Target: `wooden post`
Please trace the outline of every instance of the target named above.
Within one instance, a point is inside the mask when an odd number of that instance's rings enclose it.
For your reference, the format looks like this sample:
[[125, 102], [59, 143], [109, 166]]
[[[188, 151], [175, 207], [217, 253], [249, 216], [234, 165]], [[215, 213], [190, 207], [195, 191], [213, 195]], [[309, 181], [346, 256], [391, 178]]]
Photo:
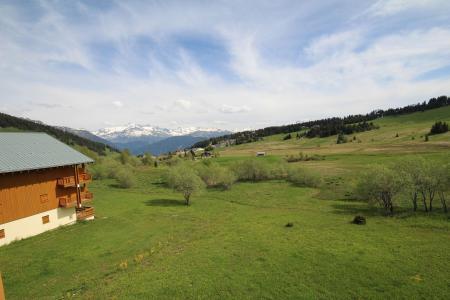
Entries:
[[3, 285], [1, 273], [0, 274], [0, 300], [5, 300], [5, 297]]
[[78, 170], [78, 165], [75, 165], [74, 169], [75, 171], [75, 182], [76, 186], [77, 202], [77, 208], [81, 208], [81, 196], [79, 183]]

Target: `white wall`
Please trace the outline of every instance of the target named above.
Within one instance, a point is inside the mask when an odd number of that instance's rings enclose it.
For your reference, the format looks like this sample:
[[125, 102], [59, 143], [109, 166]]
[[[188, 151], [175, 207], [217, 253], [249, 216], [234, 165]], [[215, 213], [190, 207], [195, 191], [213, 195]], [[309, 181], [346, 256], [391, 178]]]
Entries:
[[[3, 224], [0, 224], [0, 230], [5, 229], [5, 238], [0, 239], [0, 246], [8, 244], [14, 241], [33, 236], [58, 227], [64, 225], [72, 224], [76, 222], [76, 213], [75, 208], [59, 208], [52, 210]], [[46, 224], [42, 224], [42, 217], [48, 215], [50, 222]]]

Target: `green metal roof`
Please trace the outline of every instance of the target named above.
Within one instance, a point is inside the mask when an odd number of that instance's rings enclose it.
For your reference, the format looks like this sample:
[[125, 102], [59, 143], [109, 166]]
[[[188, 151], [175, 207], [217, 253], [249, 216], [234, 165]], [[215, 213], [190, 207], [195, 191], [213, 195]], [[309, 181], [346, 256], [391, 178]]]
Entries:
[[86, 163], [91, 163], [93, 160], [54, 138], [44, 133], [40, 133], [0, 132], [0, 173], [5, 173], [40, 169]]

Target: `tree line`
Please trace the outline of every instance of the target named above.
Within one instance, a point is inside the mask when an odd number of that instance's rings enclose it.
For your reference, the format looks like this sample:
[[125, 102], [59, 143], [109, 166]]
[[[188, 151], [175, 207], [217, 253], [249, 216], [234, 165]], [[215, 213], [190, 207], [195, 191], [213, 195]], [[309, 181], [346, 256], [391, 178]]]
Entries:
[[239, 144], [252, 142], [260, 140], [264, 137], [277, 134], [285, 134], [293, 132], [306, 132], [305, 137], [324, 137], [334, 135], [340, 133], [349, 134], [374, 129], [377, 127], [369, 121], [371, 121], [381, 117], [408, 114], [416, 112], [421, 112], [432, 109], [450, 105], [450, 98], [444, 95], [436, 98], [432, 98], [427, 101], [398, 108], [392, 108], [385, 110], [379, 109], [366, 114], [351, 115], [341, 118], [329, 118], [286, 125], [278, 126], [273, 126], [251, 131], [245, 131], [212, 138], [194, 144], [193, 147], [205, 147], [210, 144], [219, 144], [228, 141], [233, 140], [235, 144]]

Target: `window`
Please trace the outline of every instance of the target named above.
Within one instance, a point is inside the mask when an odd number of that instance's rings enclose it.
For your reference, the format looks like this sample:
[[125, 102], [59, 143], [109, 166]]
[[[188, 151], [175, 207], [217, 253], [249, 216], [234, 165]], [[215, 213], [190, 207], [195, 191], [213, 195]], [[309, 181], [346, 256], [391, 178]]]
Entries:
[[41, 195], [40, 196], [40, 200], [41, 204], [48, 202], [48, 196], [47, 194], [43, 194]]
[[4, 229], [0, 229], [0, 239], [5, 238], [5, 230]]
[[43, 216], [42, 219], [42, 223], [45, 224], [49, 223], [50, 222], [49, 217], [49, 215], [45, 215], [47, 216]]

